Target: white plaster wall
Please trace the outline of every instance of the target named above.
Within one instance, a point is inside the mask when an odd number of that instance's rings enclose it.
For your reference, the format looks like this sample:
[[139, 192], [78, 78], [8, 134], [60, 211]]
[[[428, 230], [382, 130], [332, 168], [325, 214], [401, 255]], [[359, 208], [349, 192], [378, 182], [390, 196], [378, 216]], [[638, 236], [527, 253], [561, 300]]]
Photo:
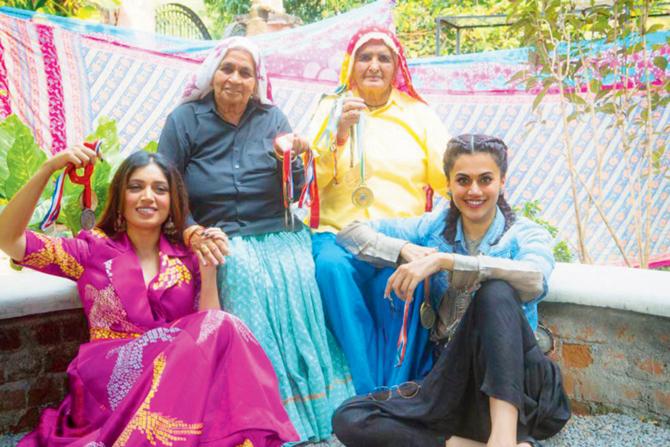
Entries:
[[[567, 303], [624, 310], [659, 316], [670, 317], [670, 272], [635, 269], [619, 267], [558, 263], [550, 280], [550, 291], [546, 301]], [[27, 315], [81, 307], [74, 282], [25, 269], [20, 272], [9, 269], [7, 257], [0, 257], [0, 319], [12, 318]]]

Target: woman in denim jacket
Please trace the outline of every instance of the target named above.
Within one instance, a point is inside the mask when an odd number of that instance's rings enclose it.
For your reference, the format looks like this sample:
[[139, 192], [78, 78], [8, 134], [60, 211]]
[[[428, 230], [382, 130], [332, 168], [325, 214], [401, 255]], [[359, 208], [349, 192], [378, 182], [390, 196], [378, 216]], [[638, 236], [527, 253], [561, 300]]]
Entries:
[[[537, 303], [546, 295], [548, 279], [554, 265], [551, 249], [551, 236], [540, 226], [524, 218], [516, 217], [503, 196], [507, 167], [507, 148], [501, 139], [483, 135], [463, 135], [450, 140], [444, 156], [444, 168], [451, 196], [451, 204], [442, 203], [432, 212], [418, 218], [384, 220], [373, 223], [353, 222], [338, 235], [338, 241], [358, 257], [381, 266], [400, 264], [387, 282], [384, 294], [388, 298], [393, 291], [400, 299], [411, 301], [418, 286], [427, 281], [420, 313], [421, 323], [430, 330], [430, 338], [440, 346], [440, 356], [422, 383], [410, 382], [354, 398], [342, 405], [334, 417], [335, 433], [348, 446], [438, 446], [447, 441], [447, 446], [532, 446], [558, 432], [569, 419], [570, 412], [558, 367], [538, 349], [533, 332], [537, 325]], [[402, 339], [398, 343], [400, 360], [406, 340]]]

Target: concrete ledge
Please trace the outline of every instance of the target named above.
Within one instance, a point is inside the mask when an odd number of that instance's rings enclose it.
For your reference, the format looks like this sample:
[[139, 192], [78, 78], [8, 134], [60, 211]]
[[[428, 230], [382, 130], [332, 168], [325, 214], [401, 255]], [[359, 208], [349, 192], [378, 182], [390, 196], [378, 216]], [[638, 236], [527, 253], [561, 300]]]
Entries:
[[80, 308], [81, 305], [75, 283], [69, 280], [26, 269], [15, 271], [8, 268], [0, 271], [0, 282], [2, 286], [0, 293], [0, 320], [50, 312]]
[[[552, 275], [549, 286], [550, 293], [544, 301], [549, 302], [566, 303], [623, 310], [663, 317], [670, 317], [670, 272], [606, 266], [558, 263]], [[0, 282], [3, 286], [0, 292], [0, 319], [4, 319], [63, 310], [81, 308], [75, 284], [71, 281], [25, 269], [19, 272], [13, 270], [6, 266], [6, 259], [0, 259], [1, 263], [5, 264], [0, 270]]]
[[670, 317], [670, 272], [664, 271], [636, 269], [623, 267], [592, 265], [558, 263], [551, 277], [549, 285], [549, 294], [544, 301], [549, 302], [566, 303], [623, 310], [664, 317]]

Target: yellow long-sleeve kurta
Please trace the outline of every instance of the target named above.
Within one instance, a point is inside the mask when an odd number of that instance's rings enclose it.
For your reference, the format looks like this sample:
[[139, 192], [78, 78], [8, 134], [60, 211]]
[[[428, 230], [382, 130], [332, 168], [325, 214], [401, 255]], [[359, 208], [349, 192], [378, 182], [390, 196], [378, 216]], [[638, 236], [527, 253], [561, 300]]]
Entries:
[[[418, 216], [424, 212], [426, 199], [425, 188], [429, 184], [437, 194], [445, 195], [446, 191], [446, 182], [442, 167], [442, 158], [448, 139], [447, 130], [433, 110], [425, 104], [394, 88], [386, 105], [378, 109], [364, 112], [363, 125], [359, 138], [365, 151], [366, 185], [374, 192], [374, 203], [367, 208], [357, 208], [352, 201], [352, 194], [361, 182], [359, 158], [354, 154], [353, 168], [351, 164], [351, 138], [342, 146], [337, 146], [337, 182], [334, 176], [333, 156], [325, 138], [313, 146], [317, 152], [316, 171], [321, 203], [320, 231], [336, 232], [352, 221], [385, 218]], [[323, 129], [323, 123], [333, 107], [334, 97], [322, 100], [310, 125], [309, 135], [312, 142], [318, 140]]]

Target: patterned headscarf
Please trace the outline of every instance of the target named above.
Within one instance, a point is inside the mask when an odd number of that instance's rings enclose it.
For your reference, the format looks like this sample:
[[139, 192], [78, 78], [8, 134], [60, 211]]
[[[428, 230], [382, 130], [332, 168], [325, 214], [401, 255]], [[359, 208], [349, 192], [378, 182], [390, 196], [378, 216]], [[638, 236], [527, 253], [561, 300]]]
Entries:
[[335, 92], [338, 94], [350, 89], [351, 75], [355, 59], [356, 52], [366, 43], [372, 40], [380, 40], [395, 53], [397, 60], [396, 78], [392, 81], [393, 87], [411, 96], [420, 101], [426, 103], [414, 89], [402, 45], [394, 34], [389, 30], [385, 28], [377, 26], [373, 26], [360, 29], [350, 40], [340, 73], [340, 84]]
[[261, 55], [259, 48], [254, 42], [245, 37], [236, 36], [222, 40], [220, 44], [212, 50], [205, 60], [202, 62], [197, 71], [190, 76], [183, 91], [180, 103], [184, 103], [201, 99], [212, 91], [212, 79], [222, 60], [230, 49], [238, 49], [246, 51], [251, 55], [255, 63], [256, 81], [256, 88], [254, 95], [262, 104], [271, 105], [272, 101], [271, 87]]

